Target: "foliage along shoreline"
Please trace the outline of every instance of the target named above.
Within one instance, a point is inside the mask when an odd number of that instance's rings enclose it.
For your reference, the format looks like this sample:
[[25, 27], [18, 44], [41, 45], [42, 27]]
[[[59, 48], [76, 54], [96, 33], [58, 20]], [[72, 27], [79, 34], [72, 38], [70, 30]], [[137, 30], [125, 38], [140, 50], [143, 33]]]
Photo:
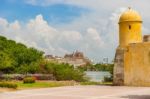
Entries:
[[87, 66], [81, 67], [79, 67], [75, 69], [74, 68], [73, 66], [65, 63], [59, 63], [51, 61], [46, 61], [43, 56], [44, 56], [44, 52], [38, 50], [34, 48], [30, 48], [25, 45], [21, 43], [16, 43], [16, 42], [12, 40], [8, 40], [8, 39], [2, 36], [0, 36], [0, 74], [51, 74], [53, 75], [55, 80], [59, 81], [64, 80], [74, 80], [80, 82], [85, 81], [89, 80], [88, 79], [85, 75], [84, 71], [88, 70], [95, 71], [107, 71], [113, 74], [113, 64], [99, 64], [93, 65], [91, 64]]
[[55, 79], [59, 81], [62, 80], [69, 80], [82, 81], [86, 80], [84, 76], [84, 72], [77, 69], [73, 69], [75, 68], [71, 65], [63, 63], [51, 62], [44, 60], [43, 54], [44, 54], [43, 52], [38, 50], [34, 48], [29, 48], [25, 45], [20, 43], [16, 43], [16, 42], [12, 40], [8, 40], [8, 39], [2, 36], [0, 36], [0, 74], [52, 74], [55, 78]]

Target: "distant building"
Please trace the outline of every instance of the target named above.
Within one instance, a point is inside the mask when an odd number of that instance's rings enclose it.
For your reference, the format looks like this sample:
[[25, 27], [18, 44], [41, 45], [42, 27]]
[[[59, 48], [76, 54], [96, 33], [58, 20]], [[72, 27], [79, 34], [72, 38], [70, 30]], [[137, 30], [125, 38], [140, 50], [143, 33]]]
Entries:
[[74, 66], [75, 68], [79, 66], [86, 66], [84, 65], [92, 64], [91, 60], [86, 57], [85, 57], [83, 53], [78, 51], [76, 51], [70, 54], [65, 54], [64, 57], [60, 57], [51, 55], [46, 55], [45, 58], [46, 60], [51, 61], [56, 61], [60, 63], [67, 63]]

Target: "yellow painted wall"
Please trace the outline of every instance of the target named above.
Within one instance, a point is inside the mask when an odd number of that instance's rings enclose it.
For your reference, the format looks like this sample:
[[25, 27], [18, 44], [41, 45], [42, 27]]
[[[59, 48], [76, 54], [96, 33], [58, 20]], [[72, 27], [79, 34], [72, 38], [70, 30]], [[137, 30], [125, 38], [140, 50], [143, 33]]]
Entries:
[[[134, 21], [126, 21], [128, 22], [123, 22], [119, 23], [119, 46], [120, 48], [124, 48], [130, 43], [135, 43], [142, 42], [142, 37], [141, 28], [142, 22]], [[129, 24], [131, 27], [132, 28], [129, 28]]]
[[125, 51], [124, 60], [124, 85], [133, 86], [150, 86], [150, 42], [142, 42], [144, 43], [129, 44], [127, 51], [126, 53]]

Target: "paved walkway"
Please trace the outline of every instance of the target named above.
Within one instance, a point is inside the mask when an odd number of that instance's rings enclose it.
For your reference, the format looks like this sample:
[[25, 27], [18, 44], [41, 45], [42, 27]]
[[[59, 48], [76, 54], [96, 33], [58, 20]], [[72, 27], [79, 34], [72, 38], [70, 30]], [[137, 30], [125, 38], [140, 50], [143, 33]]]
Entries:
[[13, 92], [0, 93], [0, 99], [150, 99], [150, 87], [125, 87], [107, 86], [69, 86], [71, 87], [66, 87], [48, 88], [39, 89], [25, 90]]

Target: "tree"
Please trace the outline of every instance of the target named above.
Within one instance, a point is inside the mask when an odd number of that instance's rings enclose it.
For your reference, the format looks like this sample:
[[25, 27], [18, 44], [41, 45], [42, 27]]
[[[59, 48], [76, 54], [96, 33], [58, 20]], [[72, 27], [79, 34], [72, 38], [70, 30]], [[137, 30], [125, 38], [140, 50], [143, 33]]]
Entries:
[[25, 72], [34, 73], [36, 72], [35, 68], [35, 66], [37, 70], [37, 66], [38, 67], [36, 63], [37, 63], [41, 60], [43, 59], [43, 52], [38, 50], [34, 48], [29, 48], [25, 45], [21, 43], [16, 43], [15, 41], [11, 40], [7, 40], [5, 37], [1, 36], [0, 37], [0, 72], [7, 73], [23, 73]]
[[56, 78], [55, 79], [59, 81], [60, 80], [72, 80], [79, 81], [83, 81], [87, 80], [85, 77], [85, 76], [84, 72], [79, 70], [80, 69], [73, 69], [75, 68], [71, 65], [64, 63], [50, 62], [46, 62], [44, 66], [42, 66], [44, 69], [46, 74], [47, 73], [54, 74], [52, 75]]
[[15, 61], [9, 57], [9, 55], [3, 52], [0, 52], [0, 68], [1, 72], [8, 72], [8, 73], [12, 72], [13, 68], [14, 70]]

